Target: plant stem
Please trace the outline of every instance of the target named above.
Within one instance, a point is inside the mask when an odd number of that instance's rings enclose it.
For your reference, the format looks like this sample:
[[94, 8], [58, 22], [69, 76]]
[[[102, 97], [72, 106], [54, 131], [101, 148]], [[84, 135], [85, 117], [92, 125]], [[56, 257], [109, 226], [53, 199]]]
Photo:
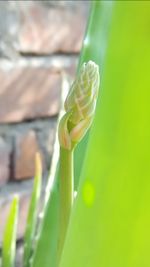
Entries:
[[60, 150], [60, 196], [59, 215], [59, 233], [58, 252], [58, 264], [60, 261], [60, 259], [64, 243], [68, 225], [72, 206], [73, 202], [73, 198], [74, 188], [73, 190], [74, 185], [73, 172], [74, 174], [73, 167], [73, 150], [67, 150], [61, 147]]

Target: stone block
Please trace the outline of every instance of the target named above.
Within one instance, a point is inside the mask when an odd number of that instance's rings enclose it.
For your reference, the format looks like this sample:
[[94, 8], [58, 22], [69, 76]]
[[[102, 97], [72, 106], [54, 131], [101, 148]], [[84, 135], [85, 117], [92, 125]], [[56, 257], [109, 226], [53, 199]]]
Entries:
[[[20, 14], [21, 18], [20, 37], [20, 50], [24, 53], [46, 54], [53, 53], [58, 53], [62, 52], [65, 53], [76, 53], [80, 51], [84, 35], [85, 27], [87, 16], [87, 4], [76, 1], [78, 2], [74, 5], [69, 5], [68, 3], [64, 5], [59, 5], [50, 3], [50, 5], [42, 4], [38, 1], [30, 1], [30, 5], [26, 5], [26, 3], [21, 7]], [[40, 2], [45, 2], [44, 0]]]
[[18, 134], [18, 136], [16, 136], [14, 153], [13, 162], [14, 174], [14, 179], [20, 180], [23, 179], [29, 178], [34, 176], [35, 170], [35, 158], [36, 152], [40, 151], [39, 150], [39, 147], [36, 135], [34, 131], [33, 130], [29, 130], [28, 132], [22, 134]]
[[8, 123], [21, 122], [21, 121], [52, 116], [56, 115], [58, 113], [60, 105], [61, 85], [61, 75], [46, 68], [36, 68], [30, 67], [28, 68], [16, 68], [7, 72], [0, 70], [0, 82], [1, 86], [0, 93], [0, 123]]
[[9, 178], [10, 172], [10, 148], [9, 144], [7, 144], [0, 136], [0, 186], [1, 186], [7, 182]]

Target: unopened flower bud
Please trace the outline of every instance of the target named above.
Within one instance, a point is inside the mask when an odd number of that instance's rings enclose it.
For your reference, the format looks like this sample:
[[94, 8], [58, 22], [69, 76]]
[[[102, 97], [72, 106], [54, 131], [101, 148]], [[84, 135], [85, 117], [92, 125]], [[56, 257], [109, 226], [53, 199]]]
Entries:
[[73, 148], [75, 144], [77, 144], [83, 137], [91, 125], [94, 116], [99, 87], [100, 80], [99, 75], [99, 67], [94, 62], [90, 61], [88, 63], [84, 63], [80, 71], [78, 76], [74, 82], [66, 99], [65, 104], [65, 110], [66, 112], [60, 122], [59, 129], [59, 139], [60, 145], [64, 148], [69, 150]]

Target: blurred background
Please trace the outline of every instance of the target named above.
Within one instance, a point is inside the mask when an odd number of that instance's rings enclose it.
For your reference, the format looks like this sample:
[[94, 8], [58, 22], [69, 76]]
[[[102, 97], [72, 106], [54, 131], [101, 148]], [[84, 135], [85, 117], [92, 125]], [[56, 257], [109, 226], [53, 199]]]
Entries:
[[12, 197], [17, 192], [20, 196], [20, 208], [18, 230], [18, 240], [22, 239], [24, 232], [25, 223], [32, 186], [34, 171], [34, 162], [36, 150], [41, 152], [44, 172], [43, 185], [44, 186], [50, 165], [54, 141], [57, 117], [60, 107], [60, 98], [63, 87], [63, 79], [64, 75], [70, 82], [74, 77], [77, 62], [83, 39], [89, 7], [89, 1], [0, 1], [0, 245], [2, 240], [2, 234]]

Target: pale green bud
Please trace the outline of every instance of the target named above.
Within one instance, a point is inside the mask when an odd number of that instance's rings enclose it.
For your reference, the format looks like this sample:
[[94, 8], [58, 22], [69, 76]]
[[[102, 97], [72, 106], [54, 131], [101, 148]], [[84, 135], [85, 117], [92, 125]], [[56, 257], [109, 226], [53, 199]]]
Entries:
[[75, 144], [79, 142], [83, 137], [91, 125], [94, 116], [99, 87], [100, 80], [99, 75], [99, 67], [94, 62], [90, 61], [88, 63], [84, 63], [80, 71], [78, 76], [73, 84], [67, 97], [65, 103], [65, 109], [66, 113], [63, 117], [60, 122], [59, 129], [59, 141], [61, 146], [69, 150], [73, 148]]

